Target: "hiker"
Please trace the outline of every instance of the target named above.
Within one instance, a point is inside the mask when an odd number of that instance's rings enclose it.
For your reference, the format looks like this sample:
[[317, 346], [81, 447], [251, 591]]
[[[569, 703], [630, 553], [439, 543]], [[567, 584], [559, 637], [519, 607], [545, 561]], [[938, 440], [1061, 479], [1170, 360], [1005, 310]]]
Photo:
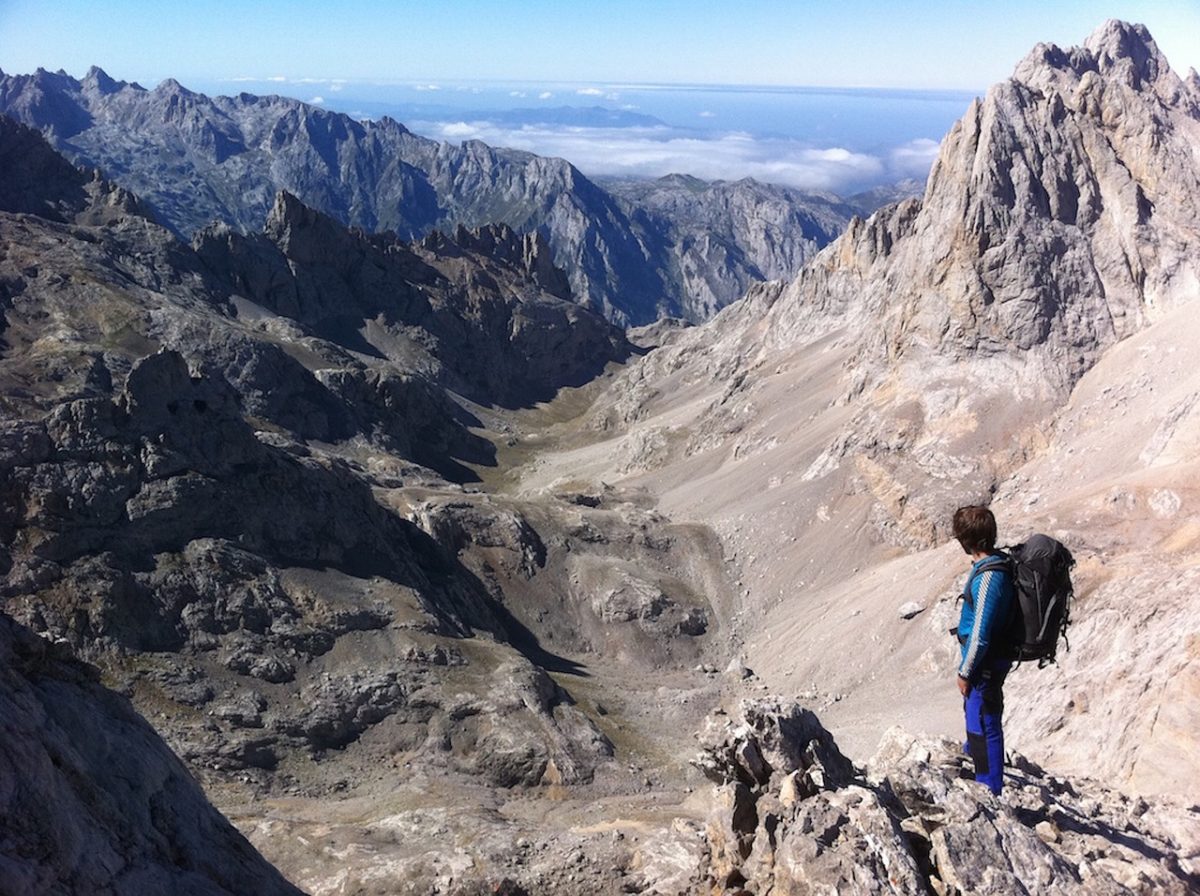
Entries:
[[973, 760], [976, 779], [998, 795], [1001, 791], [1003, 778], [1004, 744], [1002, 726], [1004, 680], [1012, 665], [1000, 642], [1011, 617], [1014, 595], [1011, 567], [1005, 555], [996, 549], [997, 526], [993, 513], [983, 505], [958, 508], [953, 517], [953, 534], [973, 562], [968, 578], [956, 633], [961, 645], [960, 661], [957, 670], [958, 689], [963, 696], [967, 738], [965, 748]]

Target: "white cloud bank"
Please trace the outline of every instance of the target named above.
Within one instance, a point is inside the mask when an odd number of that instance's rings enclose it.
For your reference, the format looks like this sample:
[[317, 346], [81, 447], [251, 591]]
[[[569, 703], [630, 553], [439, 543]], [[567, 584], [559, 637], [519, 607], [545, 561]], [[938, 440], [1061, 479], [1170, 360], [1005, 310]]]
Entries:
[[686, 173], [708, 180], [734, 180], [746, 177], [810, 191], [831, 191], [845, 196], [871, 186], [911, 177], [925, 178], [937, 153], [938, 143], [922, 139], [896, 147], [881, 156], [835, 147], [815, 148], [789, 138], [758, 138], [743, 132], [707, 133], [683, 132], [664, 127], [607, 128], [528, 125], [513, 129], [487, 121], [427, 122], [413, 121], [408, 124], [418, 132], [453, 143], [476, 138], [495, 146], [504, 146], [567, 159], [587, 175], [656, 177], [672, 173]]
[[927, 176], [932, 165], [936, 159], [941, 145], [936, 141], [928, 139], [917, 139], [893, 149], [890, 155], [891, 168], [907, 177], [923, 178]]

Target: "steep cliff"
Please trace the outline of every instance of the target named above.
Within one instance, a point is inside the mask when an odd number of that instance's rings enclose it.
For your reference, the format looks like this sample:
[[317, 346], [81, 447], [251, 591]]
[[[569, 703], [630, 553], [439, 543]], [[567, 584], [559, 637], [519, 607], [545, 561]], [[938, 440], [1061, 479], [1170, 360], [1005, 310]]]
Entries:
[[713, 893], [764, 892], [852, 892], [870, 894], [1084, 894], [1145, 892], [1185, 894], [1200, 882], [1196, 851], [1200, 820], [1197, 811], [1167, 799], [1152, 803], [1120, 794], [1093, 781], [1067, 783], [1021, 756], [1013, 756], [1005, 797], [998, 800], [966, 778], [966, 762], [957, 744], [913, 736], [893, 728], [863, 770], [853, 768], [815, 714], [795, 703], [770, 699], [745, 700], [730, 714], [711, 718], [702, 736], [703, 749], [697, 761], [716, 786], [693, 892], [707, 885]]

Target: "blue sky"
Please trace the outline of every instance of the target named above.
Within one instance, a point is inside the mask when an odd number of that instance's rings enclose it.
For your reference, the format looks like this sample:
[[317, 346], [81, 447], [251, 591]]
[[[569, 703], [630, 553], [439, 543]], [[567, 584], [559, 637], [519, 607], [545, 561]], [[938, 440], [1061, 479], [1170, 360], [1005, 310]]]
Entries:
[[166, 77], [205, 82], [239, 77], [380, 80], [421, 78], [910, 87], [980, 90], [1011, 72], [1013, 66], [1037, 41], [1077, 44], [1107, 17], [1146, 23], [1177, 71], [1200, 65], [1200, 1], [1123, 2], [1043, 0], [880, 2], [857, 0], [748, 0], [738, 3], [703, 0], [445, 0], [438, 2], [312, 2], [146, 2], [142, 0], [0, 0], [0, 68], [13, 73], [62, 68], [77, 76], [96, 63], [115, 77], [152, 84]]

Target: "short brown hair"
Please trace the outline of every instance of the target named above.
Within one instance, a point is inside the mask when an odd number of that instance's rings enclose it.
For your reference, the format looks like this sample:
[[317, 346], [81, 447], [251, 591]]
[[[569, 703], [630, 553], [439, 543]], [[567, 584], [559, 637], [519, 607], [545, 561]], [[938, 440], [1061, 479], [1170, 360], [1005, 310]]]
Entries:
[[994, 515], [986, 506], [965, 506], [956, 510], [953, 519], [953, 534], [967, 554], [978, 552], [991, 552], [995, 547], [997, 535], [997, 527]]

